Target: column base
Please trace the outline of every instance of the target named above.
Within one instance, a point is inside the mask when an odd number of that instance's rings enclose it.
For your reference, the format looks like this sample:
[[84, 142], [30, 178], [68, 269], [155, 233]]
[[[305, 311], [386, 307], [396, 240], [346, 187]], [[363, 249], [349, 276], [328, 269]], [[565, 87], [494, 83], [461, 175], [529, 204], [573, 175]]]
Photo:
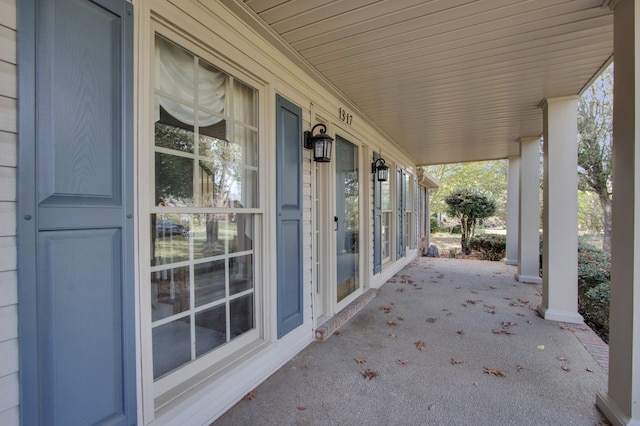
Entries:
[[542, 305], [537, 306], [537, 310], [544, 319], [548, 320], [571, 323], [574, 324], [584, 324], [584, 319], [580, 314], [576, 312], [556, 310], [545, 307]]
[[640, 420], [631, 419], [625, 415], [616, 403], [604, 392], [599, 392], [596, 396], [596, 405], [599, 409], [613, 426], [640, 426]]
[[518, 264], [518, 260], [516, 259], [505, 259], [504, 262], [507, 265], [513, 265], [517, 266]]
[[529, 275], [515, 274], [514, 278], [518, 281], [523, 283], [540, 284], [542, 283], [542, 278], [538, 276]]

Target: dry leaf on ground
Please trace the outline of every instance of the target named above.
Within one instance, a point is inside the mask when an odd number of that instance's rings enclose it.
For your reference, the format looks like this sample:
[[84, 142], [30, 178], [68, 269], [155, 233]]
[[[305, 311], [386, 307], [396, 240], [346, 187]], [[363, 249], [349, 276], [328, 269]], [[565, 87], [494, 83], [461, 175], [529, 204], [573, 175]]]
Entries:
[[571, 371], [571, 368], [567, 366], [561, 366], [561, 370], [562, 369], [567, 372]]
[[485, 373], [490, 375], [494, 375], [498, 377], [506, 377], [506, 373], [502, 372], [502, 371], [490, 368], [484, 367], [484, 371]]
[[296, 407], [298, 411], [305, 411], [308, 409], [305, 407], [300, 406]]
[[425, 347], [427, 342], [420, 340], [416, 342], [415, 341], [416, 348], [422, 351]]
[[370, 380], [374, 379], [374, 378], [379, 376], [379, 371], [375, 370], [368, 369], [360, 373], [366, 380], [367, 378]]
[[451, 357], [450, 363], [453, 365], [457, 365], [463, 363], [464, 361], [452, 358]]
[[256, 398], [256, 393], [254, 391], [251, 391], [242, 399], [247, 400], [252, 400]]
[[397, 336], [396, 334], [392, 333], [391, 333], [387, 336], [390, 338], [396, 338]]
[[363, 364], [367, 362], [367, 359], [365, 358], [355, 358], [355, 361], [359, 364]]
[[396, 326], [397, 324], [396, 322], [392, 321], [387, 321], [387, 325], [392, 326]]
[[435, 323], [437, 320], [437, 318], [429, 317], [431, 318], [427, 318], [426, 321], [427, 322], [431, 323]]
[[398, 365], [405, 366], [408, 364], [408, 360], [398, 359], [396, 360], [398, 361], [396, 361]]
[[457, 329], [456, 334], [461, 335], [465, 334], [464, 333], [464, 331], [462, 330], [458, 330]]

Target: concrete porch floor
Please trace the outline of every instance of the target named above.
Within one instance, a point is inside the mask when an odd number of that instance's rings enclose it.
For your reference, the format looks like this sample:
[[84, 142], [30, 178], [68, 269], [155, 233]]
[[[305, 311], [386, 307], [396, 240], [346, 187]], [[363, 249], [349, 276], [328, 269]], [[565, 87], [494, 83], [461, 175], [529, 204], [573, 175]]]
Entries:
[[608, 425], [595, 406], [596, 392], [607, 390], [607, 374], [594, 355], [606, 366], [606, 347], [588, 327], [543, 320], [534, 309], [541, 301], [541, 286], [521, 283], [514, 280], [515, 267], [496, 262], [431, 258], [417, 258], [379, 289], [377, 297], [324, 342], [314, 342], [253, 391], [254, 398], [242, 400], [216, 421], [215, 425], [584, 425]]

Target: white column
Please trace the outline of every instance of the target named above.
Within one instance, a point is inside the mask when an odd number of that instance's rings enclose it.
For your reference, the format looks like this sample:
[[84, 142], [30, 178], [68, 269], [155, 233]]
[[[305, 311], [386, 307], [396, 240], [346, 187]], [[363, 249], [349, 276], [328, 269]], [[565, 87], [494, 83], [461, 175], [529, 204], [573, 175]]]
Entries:
[[518, 225], [519, 221], [519, 193], [520, 171], [520, 156], [512, 156], [508, 158], [507, 205], [506, 240], [506, 255], [505, 264], [510, 265], [518, 265], [519, 241]]
[[518, 233], [519, 237], [518, 270], [515, 276], [516, 280], [527, 283], [541, 283], [542, 281], [539, 275], [539, 203], [539, 187], [540, 137], [520, 138], [520, 161]]
[[614, 16], [614, 52], [615, 56], [614, 85], [613, 185], [614, 191], [612, 214], [612, 245], [609, 359], [609, 379], [607, 392], [597, 395], [597, 405], [613, 425], [640, 425], [640, 107], [637, 103], [640, 99], [640, 0], [617, 1]]
[[543, 147], [544, 159], [543, 198], [543, 282], [542, 303], [537, 309], [545, 319], [583, 324], [583, 317], [578, 313], [577, 236], [577, 118], [578, 95], [558, 98], [546, 99], [542, 105], [544, 137]]

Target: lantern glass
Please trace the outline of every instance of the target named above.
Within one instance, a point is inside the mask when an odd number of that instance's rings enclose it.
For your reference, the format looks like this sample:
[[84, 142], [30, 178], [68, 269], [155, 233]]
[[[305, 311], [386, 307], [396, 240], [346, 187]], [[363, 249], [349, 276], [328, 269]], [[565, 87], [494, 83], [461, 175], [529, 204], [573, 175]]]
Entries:
[[377, 169], [378, 175], [378, 180], [381, 181], [388, 181], [389, 177], [389, 167], [384, 165]]
[[330, 162], [332, 141], [331, 138], [326, 138], [321, 136], [319, 137], [315, 137], [314, 142], [314, 160], [317, 162]]

